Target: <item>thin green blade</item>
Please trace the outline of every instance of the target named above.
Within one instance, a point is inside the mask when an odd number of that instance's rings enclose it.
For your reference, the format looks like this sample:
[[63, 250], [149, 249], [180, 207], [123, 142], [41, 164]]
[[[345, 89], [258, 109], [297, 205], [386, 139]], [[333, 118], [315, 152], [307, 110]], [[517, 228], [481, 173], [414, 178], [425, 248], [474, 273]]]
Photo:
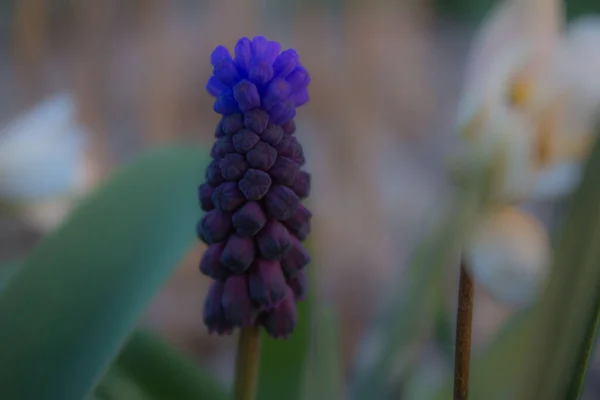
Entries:
[[95, 385], [117, 353], [152, 297], [165, 281], [191, 244], [194, 236], [194, 226], [199, 214], [196, 189], [208, 160], [208, 154], [192, 149], [176, 147], [157, 150], [143, 156], [122, 170], [80, 205], [59, 229], [47, 237], [23, 263], [18, 274], [12, 278], [0, 297], [0, 398], [30, 400], [79, 400], [85, 397]]
[[199, 400], [226, 400], [230, 398], [226, 391], [210, 377], [209, 373], [198, 366], [190, 359], [177, 351], [155, 335], [148, 332], [136, 331], [133, 335], [120, 354], [116, 362], [116, 367], [128, 375], [127, 376], [135, 381], [136, 385], [156, 399]]

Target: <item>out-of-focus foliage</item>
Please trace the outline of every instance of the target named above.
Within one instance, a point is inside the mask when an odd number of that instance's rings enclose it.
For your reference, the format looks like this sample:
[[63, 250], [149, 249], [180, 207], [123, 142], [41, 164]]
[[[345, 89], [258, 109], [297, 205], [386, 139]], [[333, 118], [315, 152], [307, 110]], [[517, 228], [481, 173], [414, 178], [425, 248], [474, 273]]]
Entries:
[[[452, 202], [446, 211], [446, 217], [436, 231], [422, 241], [417, 247], [409, 264], [408, 279], [404, 276], [404, 284], [399, 284], [392, 299], [386, 304], [374, 326], [375, 349], [364, 349], [366, 362], [358, 368], [351, 394], [353, 399], [386, 398], [390, 396], [399, 372], [394, 367], [400, 355], [408, 356], [410, 349], [426, 330], [431, 328], [437, 313], [444, 274], [443, 268], [452, 261], [452, 257], [460, 247], [462, 241], [481, 211], [489, 196], [489, 173], [477, 173], [465, 180], [466, 186]], [[410, 358], [404, 362], [409, 366], [413, 359]]]
[[303, 391], [303, 400], [311, 400], [319, 398], [330, 399], [345, 399], [342, 369], [342, 361], [341, 342], [342, 334], [340, 327], [339, 318], [335, 311], [325, 306], [320, 306], [314, 310], [315, 317], [313, 320], [312, 341], [309, 356], [309, 360], [306, 371], [306, 385]]
[[[25, 262], [2, 265], [1, 272], [0, 317], [2, 348], [0, 366], [5, 382], [0, 389], [1, 398], [80, 399], [97, 385], [97, 390], [88, 398], [129, 399], [228, 399], [227, 392], [206, 373], [151, 334], [137, 332], [122, 346], [148, 302], [166, 279], [192, 241], [194, 221], [198, 219], [196, 188], [208, 158], [206, 152], [176, 147], [150, 152], [131, 165], [117, 172], [108, 183], [89, 196], [58, 230], [47, 238]], [[300, 398], [306, 390], [339, 390], [341, 383], [323, 377], [340, 378], [339, 354], [332, 346], [338, 345], [339, 331], [331, 318], [319, 317], [316, 337], [312, 337], [314, 322], [311, 317], [313, 301], [311, 296], [299, 305], [299, 326], [289, 340], [273, 340], [264, 335], [261, 356], [259, 394], [260, 399]], [[315, 373], [306, 375], [311, 346], [317, 353], [310, 368]], [[322, 345], [332, 357], [323, 358]]]
[[[474, 24], [482, 19], [492, 6], [502, 0], [433, 0], [436, 9], [442, 16], [446, 16]], [[600, 3], [593, 0], [566, 0], [565, 3], [567, 18], [572, 19], [587, 14], [600, 12]]]
[[597, 145], [588, 163], [583, 181], [572, 200], [556, 246], [554, 263], [547, 288], [534, 310], [533, 318], [535, 322], [528, 351], [527, 376], [523, 381], [519, 399], [537, 399], [542, 400], [576, 399], [580, 392], [590, 352], [595, 336], [600, 308], [600, 268], [600, 248], [598, 244], [600, 239], [600, 183], [597, 178], [600, 171], [600, 146]]
[[195, 189], [208, 157], [197, 150], [181, 148], [167, 148], [148, 154], [118, 173], [106, 184], [84, 201], [58, 230], [48, 236], [22, 264], [18, 272], [9, 281], [0, 298], [0, 367], [3, 383], [0, 388], [0, 398], [65, 399], [80, 399], [92, 389], [127, 337], [149, 301], [165, 281], [191, 243], [194, 235], [190, 222], [198, 218]]
[[[532, 326], [530, 311], [522, 311], [514, 316], [495, 337], [490, 338], [490, 344], [481, 352], [472, 355], [470, 394], [474, 399], [483, 398], [494, 400], [502, 400], [510, 397], [517, 383], [524, 373], [525, 360], [528, 356], [527, 354], [528, 340]], [[449, 376], [447, 381], [440, 391], [432, 398], [436, 400], [444, 400], [452, 397], [452, 380]]]
[[[186, 400], [199, 399], [224, 400], [229, 398], [227, 391], [214, 381], [209, 372], [200, 368], [190, 359], [180, 354], [153, 334], [149, 332], [137, 331], [131, 337], [119, 355], [111, 370], [119, 371], [121, 375], [125, 375], [152, 399], [177, 399]], [[126, 398], [122, 393], [119, 398]]]
[[434, 0], [433, 2], [437, 10], [441, 15], [459, 19], [465, 21], [471, 22], [472, 23], [481, 19], [497, 0]]
[[10, 280], [16, 273], [18, 269], [20, 264], [16, 261], [11, 261], [0, 266], [0, 294], [6, 286]]

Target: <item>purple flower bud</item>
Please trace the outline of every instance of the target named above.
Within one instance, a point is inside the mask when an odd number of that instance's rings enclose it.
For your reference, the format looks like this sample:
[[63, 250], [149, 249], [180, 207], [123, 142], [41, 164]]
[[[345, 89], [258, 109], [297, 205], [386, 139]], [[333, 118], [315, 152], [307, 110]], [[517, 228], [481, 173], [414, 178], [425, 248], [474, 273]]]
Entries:
[[242, 273], [250, 266], [253, 261], [255, 256], [254, 243], [251, 237], [235, 235], [230, 235], [228, 240], [220, 256], [221, 263], [230, 269], [233, 273]]
[[292, 290], [295, 296], [296, 301], [301, 301], [305, 299], [308, 288], [308, 277], [305, 269], [301, 269], [293, 278], [288, 279], [288, 285]]
[[225, 240], [232, 228], [231, 214], [215, 209], [205, 214], [201, 221], [203, 236], [207, 243], [210, 244]]
[[274, 73], [272, 64], [270, 64], [268, 60], [263, 58], [255, 58], [251, 63], [248, 72], [248, 76], [251, 81], [257, 85], [261, 86], [269, 82], [273, 77]]
[[294, 234], [300, 241], [302, 241], [306, 240], [306, 239], [310, 233], [311, 229], [311, 221], [308, 221], [302, 225]]
[[277, 146], [283, 138], [283, 130], [280, 125], [268, 124], [265, 130], [260, 134], [261, 140], [267, 143], [272, 146]]
[[298, 64], [299, 60], [299, 57], [296, 51], [292, 49], [289, 49], [284, 51], [278, 56], [273, 65], [274, 69], [275, 76], [285, 78], [293, 71]]
[[294, 330], [297, 322], [297, 311], [292, 290], [289, 287], [286, 291], [286, 295], [283, 300], [278, 306], [266, 313], [262, 323], [269, 335], [276, 339], [282, 338], [283, 339], [287, 338]]
[[198, 195], [202, 210], [207, 211], [214, 209], [214, 205], [213, 205], [211, 197], [213, 189], [208, 183], [203, 183], [205, 184], [200, 185], [198, 189]]
[[285, 134], [292, 135], [296, 130], [296, 126], [294, 120], [290, 120], [282, 125], [283, 130]]
[[285, 157], [278, 157], [277, 159], [269, 171], [269, 173], [273, 181], [273, 182], [284, 185], [288, 186], [292, 186], [297, 178], [300, 171], [300, 166], [290, 159]]
[[243, 114], [239, 113], [227, 115], [222, 118], [222, 128], [223, 132], [227, 135], [232, 135], [236, 133], [240, 130], [244, 128], [244, 118]]
[[298, 231], [294, 233], [297, 238], [301, 241], [307, 240], [306, 239], [310, 233], [311, 229], [311, 223], [312, 222], [308, 221], [306, 223], [302, 225]]
[[215, 243], [208, 246], [201, 259], [200, 266], [200, 271], [205, 275], [217, 280], [224, 280], [232, 273], [221, 263], [220, 258], [225, 245], [224, 243]]
[[284, 135], [284, 136], [280, 143], [275, 147], [279, 155], [285, 157], [289, 158], [301, 166], [305, 164], [305, 159], [302, 147], [295, 136], [291, 135]]
[[265, 56], [265, 58], [272, 64], [274, 63], [281, 51], [281, 45], [277, 42], [273, 41], [269, 41], [268, 43], [268, 47]]
[[284, 100], [290, 95], [291, 89], [290, 85], [285, 79], [281, 78], [274, 78], [268, 85], [264, 96], [262, 100], [263, 107], [268, 111], [275, 105], [280, 102]]
[[245, 201], [244, 197], [242, 193], [235, 182], [226, 182], [221, 184], [214, 189], [211, 197], [214, 205], [219, 210], [232, 212], [241, 206]]
[[234, 85], [240, 78], [239, 73], [235, 64], [231, 58], [220, 60], [214, 67], [213, 72], [214, 76], [224, 83], [230, 87]]
[[238, 104], [241, 111], [244, 112], [251, 110], [255, 108], [260, 107], [261, 103], [260, 94], [259, 96], [258, 90], [254, 84], [249, 81], [244, 79], [239, 82], [234, 86], [233, 91], [233, 95]]
[[279, 262], [272, 260], [257, 259], [251, 268], [248, 279], [250, 295], [253, 301], [267, 309], [271, 309], [282, 301], [286, 294], [287, 288], [286, 281], [280, 266]]
[[294, 215], [300, 204], [300, 201], [297, 195], [289, 187], [278, 185], [280, 186], [272, 186], [271, 188], [265, 197], [265, 203], [267, 214], [270, 217], [282, 221], [289, 219]]
[[208, 244], [209, 244], [207, 240], [204, 236], [204, 235], [202, 227], [202, 222], [200, 219], [196, 225], [196, 232], [197, 236], [203, 243]]
[[296, 115], [296, 111], [295, 106], [293, 101], [289, 99], [276, 103], [269, 111], [270, 121], [275, 124], [283, 124], [288, 121], [292, 119]]
[[233, 325], [226, 320], [223, 308], [221, 304], [224, 291], [224, 285], [222, 282], [216, 281], [211, 286], [205, 300], [204, 307], [204, 318], [203, 316], [204, 323], [207, 327], [210, 333], [216, 333], [220, 335], [228, 334], [232, 333]]
[[234, 54], [235, 52], [235, 61], [239, 68], [243, 70], [248, 70], [252, 58], [251, 47], [251, 43], [249, 39], [244, 37], [239, 39], [235, 47]]
[[228, 154], [220, 160], [219, 165], [224, 179], [231, 181], [236, 181], [240, 179], [244, 174], [247, 170], [249, 166], [247, 162], [245, 157], [240, 154], [235, 153], [231, 154]]
[[251, 44], [251, 51], [254, 58], [261, 58], [265, 57], [268, 50], [268, 40], [263, 36], [255, 36], [252, 41]]
[[286, 255], [281, 261], [281, 265], [284, 272], [287, 277], [292, 278], [296, 276], [300, 270], [310, 263], [310, 257], [308, 252], [300, 242], [292, 236], [291, 238], [292, 244], [291, 248]]
[[291, 236], [288, 230], [279, 222], [271, 219], [257, 235], [256, 238], [257, 244], [261, 255], [264, 259], [275, 260], [279, 260], [284, 257], [293, 245]]
[[231, 56], [227, 48], [221, 45], [219, 45], [212, 52], [210, 57], [211, 65], [216, 66], [219, 62], [230, 59], [232, 57]]
[[222, 176], [218, 161], [213, 160], [208, 166], [205, 174], [205, 178], [207, 182], [211, 187], [215, 187], [225, 180]]
[[233, 226], [237, 229], [238, 234], [243, 235], [250, 236], [254, 235], [263, 228], [267, 220], [266, 216], [260, 206], [257, 202], [248, 202], [232, 215]]
[[233, 145], [235, 149], [238, 153], [245, 154], [255, 146], [260, 140], [259, 136], [251, 130], [247, 129], [243, 129], [232, 136]]
[[291, 218], [285, 221], [284, 220], [284, 224], [289, 230], [292, 233], [300, 240], [304, 240], [308, 234], [310, 230], [310, 219], [313, 217], [309, 210], [305, 208], [301, 203], [298, 208]]
[[305, 104], [309, 101], [309, 97], [308, 90], [304, 88], [292, 95], [291, 98], [295, 106], [295, 107], [299, 107]]
[[249, 111], [244, 114], [244, 125], [249, 129], [258, 134], [261, 134], [266, 128], [269, 122], [269, 115], [264, 110], [260, 109], [256, 109]]
[[291, 186], [292, 189], [300, 199], [304, 199], [308, 197], [310, 193], [311, 187], [311, 176], [308, 172], [300, 171], [294, 182]]
[[271, 185], [271, 179], [268, 173], [253, 168], [247, 170], [243, 178], [239, 181], [238, 185], [245, 198], [251, 201], [258, 200], [264, 197], [267, 193]]
[[235, 326], [242, 327], [246, 327], [254, 324], [260, 310], [252, 304], [248, 288], [247, 275], [230, 276], [225, 282], [221, 301], [221, 305], [226, 319]]
[[292, 93], [298, 92], [303, 89], [308, 87], [310, 82], [310, 77], [308, 73], [304, 67], [298, 66], [286, 79], [290, 84]]
[[222, 129], [223, 125], [223, 121], [221, 119], [215, 128], [214, 135], [217, 139], [225, 136], [225, 134]]
[[217, 78], [215, 76], [211, 76], [206, 86], [207, 91], [213, 96], [216, 97], [220, 96], [223, 93], [229, 90], [228, 86]]
[[275, 60], [280, 52], [281, 48], [280, 44], [274, 41], [268, 41], [265, 37], [261, 36], [255, 36], [252, 41], [250, 46], [252, 55], [255, 58], [265, 58], [271, 65]]
[[221, 94], [215, 101], [213, 108], [214, 111], [218, 113], [223, 115], [232, 113], [239, 112], [239, 108], [234, 98], [232, 93], [230, 91], [226, 91]]
[[260, 141], [255, 147], [246, 154], [246, 159], [250, 167], [264, 171], [268, 171], [272, 167], [276, 160], [277, 156], [277, 151], [267, 143]]
[[225, 136], [220, 138], [216, 141], [211, 149], [210, 156], [214, 159], [219, 159], [230, 153], [234, 153], [235, 151], [231, 138]]

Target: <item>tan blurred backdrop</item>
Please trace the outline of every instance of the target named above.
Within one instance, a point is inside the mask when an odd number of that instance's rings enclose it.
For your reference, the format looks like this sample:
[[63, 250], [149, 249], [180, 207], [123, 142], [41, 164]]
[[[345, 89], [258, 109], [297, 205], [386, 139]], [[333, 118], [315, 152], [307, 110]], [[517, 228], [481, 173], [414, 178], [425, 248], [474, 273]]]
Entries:
[[[446, 191], [441, 159], [451, 138], [462, 65], [470, 34], [461, 24], [436, 17], [427, 1], [343, 2], [334, 10], [319, 2], [277, 2], [265, 0], [176, 1], [146, 0], [116, 1], [18, 0], [6, 25], [11, 42], [3, 48], [0, 66], [0, 122], [6, 122], [48, 96], [63, 90], [75, 96], [78, 120], [89, 130], [93, 138], [80, 167], [88, 172], [86, 191], [109, 176], [118, 165], [146, 148], [173, 141], [210, 146], [217, 118], [204, 85], [212, 71], [208, 56], [217, 43], [232, 47], [239, 36], [265, 35], [297, 49], [312, 76], [310, 103], [298, 111], [298, 136], [303, 143], [314, 182], [310, 203], [314, 213], [315, 268], [319, 269], [318, 295], [338, 309], [343, 321], [344, 358], [347, 367], [383, 292], [392, 290], [409, 253]], [[196, 269], [203, 247], [199, 244], [194, 247], [150, 307], [142, 323], [159, 330], [175, 346], [212, 365], [225, 381], [231, 376], [232, 340], [208, 336], [201, 320], [202, 299], [209, 283]], [[21, 258], [52, 226], [39, 226], [19, 217], [3, 215], [0, 220], [0, 257]], [[508, 312], [480, 292], [475, 315], [478, 343], [483, 343]], [[453, 307], [456, 266], [448, 266], [448, 308]]]

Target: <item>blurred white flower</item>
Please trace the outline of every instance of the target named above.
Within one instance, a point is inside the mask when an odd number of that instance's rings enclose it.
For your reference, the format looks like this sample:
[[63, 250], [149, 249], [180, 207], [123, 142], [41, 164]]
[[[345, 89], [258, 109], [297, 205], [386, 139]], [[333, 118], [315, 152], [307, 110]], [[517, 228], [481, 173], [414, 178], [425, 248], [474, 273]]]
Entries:
[[[529, 200], [553, 199], [570, 193], [580, 180], [582, 166], [595, 140], [600, 102], [600, 19], [587, 17], [574, 22], [565, 31], [562, 3], [556, 0], [506, 0], [490, 13], [474, 41], [467, 62], [464, 91], [458, 110], [457, 131], [459, 135], [458, 152], [462, 164], [452, 168], [477, 168], [487, 163], [493, 163], [498, 181], [494, 184], [495, 206]], [[544, 229], [539, 222], [514, 209], [493, 210], [486, 216], [465, 248], [475, 280], [502, 301], [525, 303], [530, 300], [550, 263], [550, 251]]]
[[547, 80], [557, 82], [557, 85], [546, 85], [548, 97], [546, 110], [542, 109], [539, 131], [549, 130], [550, 144], [550, 155], [548, 164], [541, 170], [537, 180], [529, 195], [529, 199], [538, 200], [562, 196], [571, 192], [580, 181], [583, 165], [597, 137], [600, 107], [600, 32], [600, 17], [585, 17], [571, 23], [557, 49]]
[[86, 134], [76, 121], [76, 112], [73, 98], [68, 94], [58, 94], [40, 103], [17, 117], [0, 131], [0, 201], [16, 206], [34, 223], [43, 229], [48, 229], [57, 223], [66, 213], [70, 207], [69, 199], [78, 196], [84, 187], [85, 175], [84, 163], [85, 159]]
[[476, 282], [497, 299], [515, 304], [526, 304], [533, 300], [546, 276], [550, 259], [550, 246], [547, 232], [541, 224], [528, 214], [513, 207], [504, 207], [491, 212], [483, 218], [475, 229], [465, 249], [466, 264]]
[[[493, 158], [499, 170], [500, 181], [496, 189], [500, 199], [511, 201], [565, 195], [576, 185], [578, 174], [571, 174], [571, 183], [565, 182], [565, 170], [580, 166], [595, 138], [594, 125], [600, 105], [600, 79], [597, 73], [600, 63], [600, 21], [594, 17], [576, 21], [563, 33], [561, 26], [563, 18], [561, 3], [554, 0], [508, 0], [503, 2], [492, 12], [475, 39], [468, 58], [464, 90], [458, 111], [457, 130], [461, 139], [459, 144], [467, 149], [468, 160], [475, 163]], [[556, 188], [551, 185], [556, 168], [557, 177]], [[538, 192], [537, 185], [540, 180], [544, 181]]]

